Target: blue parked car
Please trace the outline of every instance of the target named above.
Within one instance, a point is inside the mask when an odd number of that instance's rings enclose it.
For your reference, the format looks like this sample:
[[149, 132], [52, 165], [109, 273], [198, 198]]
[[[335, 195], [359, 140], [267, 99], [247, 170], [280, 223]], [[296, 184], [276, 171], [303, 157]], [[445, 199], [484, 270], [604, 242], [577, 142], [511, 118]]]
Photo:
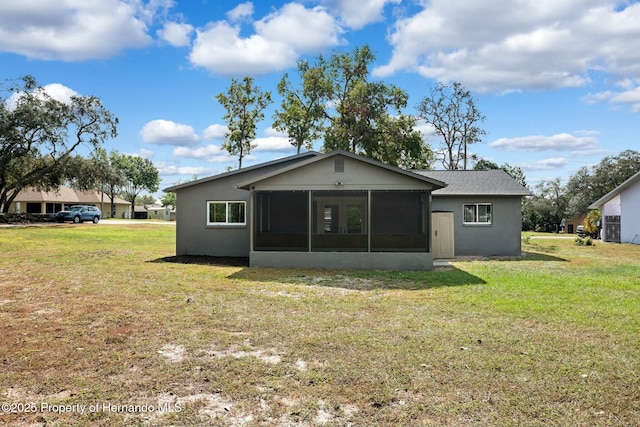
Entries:
[[95, 224], [97, 224], [101, 218], [101, 211], [97, 208], [93, 206], [78, 205], [74, 205], [67, 210], [60, 211], [55, 214], [55, 220], [58, 222], [71, 221], [74, 223], [81, 223], [84, 221], [91, 221]]

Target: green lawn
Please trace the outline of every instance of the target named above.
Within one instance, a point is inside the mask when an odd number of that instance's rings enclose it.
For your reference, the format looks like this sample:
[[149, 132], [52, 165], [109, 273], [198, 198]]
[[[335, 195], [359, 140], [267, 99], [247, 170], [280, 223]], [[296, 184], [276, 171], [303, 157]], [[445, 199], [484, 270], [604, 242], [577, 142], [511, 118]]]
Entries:
[[535, 236], [523, 245], [524, 259], [457, 262], [430, 272], [390, 272], [260, 269], [202, 258], [174, 258], [175, 227], [155, 225], [64, 225], [0, 228], [0, 402], [4, 403], [0, 425], [23, 426], [415, 426], [623, 426], [640, 424], [640, 246], [597, 243], [593, 246], [575, 246], [573, 240]]

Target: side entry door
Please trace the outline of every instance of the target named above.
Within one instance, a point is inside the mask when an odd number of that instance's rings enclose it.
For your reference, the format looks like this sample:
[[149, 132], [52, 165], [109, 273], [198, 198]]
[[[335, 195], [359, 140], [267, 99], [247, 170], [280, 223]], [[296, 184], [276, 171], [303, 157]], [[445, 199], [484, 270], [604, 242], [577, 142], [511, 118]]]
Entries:
[[439, 259], [454, 258], [455, 254], [454, 241], [454, 216], [453, 212], [434, 212], [432, 215], [432, 235], [433, 255], [434, 259]]

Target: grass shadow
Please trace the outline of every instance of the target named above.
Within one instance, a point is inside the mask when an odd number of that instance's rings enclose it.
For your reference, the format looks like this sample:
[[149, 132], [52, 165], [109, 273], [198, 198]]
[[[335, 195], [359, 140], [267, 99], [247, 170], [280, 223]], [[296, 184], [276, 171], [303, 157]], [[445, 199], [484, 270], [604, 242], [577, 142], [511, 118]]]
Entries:
[[529, 252], [525, 251], [523, 257], [519, 258], [519, 261], [536, 261], [557, 262], [568, 262], [567, 259], [556, 256], [538, 252]]
[[239, 270], [235, 269], [227, 278], [235, 280], [241, 280], [251, 282], [269, 282], [337, 288], [362, 291], [387, 289], [406, 290], [422, 290], [442, 287], [479, 285], [486, 284], [485, 280], [453, 266], [436, 267], [430, 271], [398, 271], [309, 269], [249, 267], [249, 259], [242, 257], [184, 256], [170, 256], [148, 261], [150, 262], [204, 265], [214, 267], [243, 267]]
[[479, 285], [486, 284], [484, 280], [465, 271], [452, 267], [438, 267], [430, 271], [392, 271], [370, 270], [333, 270], [311, 269], [286, 269], [256, 268], [244, 269], [235, 272], [228, 277], [235, 279], [262, 282], [273, 282], [297, 284], [304, 284], [309, 286], [337, 288], [362, 291], [375, 290], [421, 290], [441, 287]]

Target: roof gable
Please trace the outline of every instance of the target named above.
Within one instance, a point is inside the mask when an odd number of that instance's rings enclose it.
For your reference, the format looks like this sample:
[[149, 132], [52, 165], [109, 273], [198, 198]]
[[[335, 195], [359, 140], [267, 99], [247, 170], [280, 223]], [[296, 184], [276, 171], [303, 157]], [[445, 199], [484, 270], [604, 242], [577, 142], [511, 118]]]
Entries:
[[287, 163], [301, 161], [308, 158], [318, 156], [319, 153], [312, 151], [302, 153], [266, 162], [240, 169], [238, 169], [204, 178], [172, 186], [165, 189], [162, 191], [169, 192], [174, 192], [181, 189], [229, 177], [236, 176], [242, 177], [241, 175], [263, 168], [274, 166], [282, 164], [283, 168]]
[[626, 189], [634, 185], [635, 183], [640, 182], [640, 171], [639, 171], [629, 178], [617, 187], [599, 199], [595, 202], [588, 206], [589, 209], [597, 209], [621, 193]]
[[446, 195], [457, 196], [483, 195], [487, 196], [491, 195], [502, 196], [526, 196], [531, 195], [531, 192], [503, 170], [419, 170], [414, 172], [418, 174], [436, 179], [446, 183], [446, 187], [433, 192], [433, 196], [442, 196]]
[[340, 150], [313, 157], [287, 167], [258, 176], [239, 184], [239, 188], [248, 189], [257, 186], [269, 185], [282, 188], [293, 189], [311, 189], [335, 186], [344, 189], [371, 189], [378, 188], [385, 189], [402, 188], [410, 186], [433, 189], [441, 188], [446, 184], [436, 179], [416, 174], [363, 156]]

